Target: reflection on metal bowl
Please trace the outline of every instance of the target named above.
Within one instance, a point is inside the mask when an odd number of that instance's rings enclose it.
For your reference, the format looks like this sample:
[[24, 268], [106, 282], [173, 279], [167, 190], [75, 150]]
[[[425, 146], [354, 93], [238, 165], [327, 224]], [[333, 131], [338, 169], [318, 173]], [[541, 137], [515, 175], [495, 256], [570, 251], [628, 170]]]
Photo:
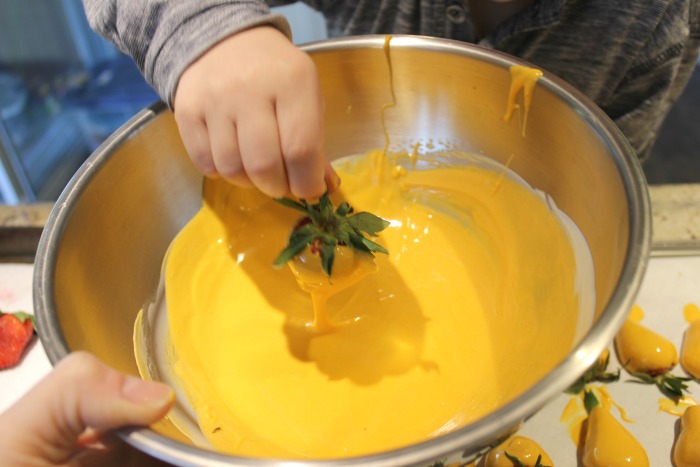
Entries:
[[[234, 457], [194, 447], [169, 424], [123, 432], [128, 442], [157, 457], [177, 465], [352, 465], [375, 466], [426, 465], [447, 459], [467, 460], [509, 433], [561, 391], [571, 384], [609, 343], [624, 320], [643, 276], [650, 248], [650, 209], [644, 179], [635, 156], [617, 128], [597, 107], [565, 83], [546, 73], [538, 83], [524, 138], [517, 121], [503, 123], [510, 81], [509, 66], [524, 63], [500, 53], [462, 43], [421, 37], [395, 36], [390, 43], [397, 107], [386, 113], [386, 127], [395, 150], [420, 141], [489, 156], [514, 170], [532, 186], [549, 194], [561, 210], [577, 224], [588, 244], [594, 263], [597, 299], [595, 320], [563, 361], [526, 392], [483, 419], [441, 437], [393, 451], [339, 461], [275, 461]], [[134, 318], [141, 307], [153, 299], [158, 284], [162, 261], [170, 241], [200, 207], [202, 181], [183, 149], [172, 114], [160, 103], [138, 114], [101, 145], [70, 182], [50, 216], [37, 253], [35, 280], [35, 306], [41, 338], [53, 363], [73, 350], [87, 350], [121, 371], [137, 374], [132, 345]], [[383, 37], [370, 36], [318, 42], [305, 47], [317, 64], [326, 104], [326, 152], [331, 159], [361, 153], [384, 145], [379, 108], [391, 99]]]

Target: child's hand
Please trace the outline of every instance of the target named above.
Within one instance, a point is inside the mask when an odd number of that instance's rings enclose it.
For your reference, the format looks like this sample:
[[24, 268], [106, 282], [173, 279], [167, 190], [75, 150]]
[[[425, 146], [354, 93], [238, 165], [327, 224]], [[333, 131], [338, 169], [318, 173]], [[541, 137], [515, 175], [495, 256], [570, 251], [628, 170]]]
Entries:
[[219, 175], [235, 184], [254, 186], [274, 198], [291, 194], [301, 198], [317, 198], [328, 188], [332, 191], [340, 184], [323, 153], [323, 102], [316, 68], [310, 57], [298, 49], [278, 29], [265, 26], [242, 31], [220, 42], [187, 68], [181, 77], [174, 97], [174, 112], [185, 147], [196, 166], [207, 176]]
[[63, 466], [164, 465], [121, 442], [112, 432], [115, 428], [130, 426], [146, 426], [157, 421], [166, 414], [174, 402], [174, 392], [162, 383], [147, 382], [135, 377], [125, 375], [107, 366], [87, 352], [76, 352], [66, 357], [41, 381], [22, 398], [0, 416], [0, 466], [22, 465]]

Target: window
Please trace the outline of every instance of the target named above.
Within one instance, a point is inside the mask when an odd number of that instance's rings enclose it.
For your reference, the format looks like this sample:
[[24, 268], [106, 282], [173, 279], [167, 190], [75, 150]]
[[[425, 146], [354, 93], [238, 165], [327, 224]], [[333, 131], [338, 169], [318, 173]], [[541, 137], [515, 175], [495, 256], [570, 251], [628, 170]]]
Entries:
[[0, 202], [8, 204], [55, 200], [77, 169], [104, 139], [138, 111], [157, 100], [158, 96], [145, 82], [133, 62], [90, 29], [80, 0], [3, 0], [0, 4]]

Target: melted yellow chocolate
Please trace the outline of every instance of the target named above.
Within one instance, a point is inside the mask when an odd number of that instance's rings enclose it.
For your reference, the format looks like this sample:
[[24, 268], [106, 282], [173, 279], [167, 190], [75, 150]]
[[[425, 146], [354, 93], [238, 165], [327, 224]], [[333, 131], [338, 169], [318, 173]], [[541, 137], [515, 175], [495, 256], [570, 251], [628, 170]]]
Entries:
[[684, 395], [676, 399], [662, 398], [658, 400], [659, 411], [665, 412], [675, 416], [682, 416], [685, 411], [688, 407], [694, 406], [698, 404], [693, 398], [687, 395]]
[[506, 112], [503, 118], [506, 123], [510, 121], [516, 109], [520, 109], [520, 105], [516, 103], [517, 96], [522, 92], [522, 99], [524, 108], [522, 113], [521, 132], [522, 136], [525, 137], [528, 116], [532, 103], [536, 83], [543, 75], [541, 70], [518, 65], [510, 66], [511, 82], [507, 103]]
[[315, 322], [311, 297], [299, 287], [289, 267], [277, 270], [271, 266], [299, 215], [252, 190], [237, 188], [221, 180], [205, 180], [203, 207], [172, 243], [164, 268], [172, 365], [208, 441], [220, 451], [255, 457], [330, 458], [362, 455], [404, 446], [447, 433], [489, 413], [525, 390], [559, 362], [572, 346], [580, 305], [575, 285], [576, 265], [571, 243], [556, 216], [536, 193], [500, 173], [471, 166], [410, 170], [411, 160], [404, 161], [408, 171], [384, 170], [384, 179], [369, 184], [374, 158], [370, 156], [342, 161], [335, 165], [343, 180], [343, 191], [334, 195], [334, 202], [345, 199], [358, 210], [367, 210], [392, 222], [377, 240], [391, 252], [376, 257], [377, 271], [351, 287], [326, 298], [328, 333], [309, 332], [309, 324]]

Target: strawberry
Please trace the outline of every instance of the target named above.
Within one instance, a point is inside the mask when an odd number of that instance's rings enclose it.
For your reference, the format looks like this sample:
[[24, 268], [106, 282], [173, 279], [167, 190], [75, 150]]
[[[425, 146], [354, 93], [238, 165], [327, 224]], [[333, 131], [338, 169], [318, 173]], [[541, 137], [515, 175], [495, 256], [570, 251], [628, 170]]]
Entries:
[[615, 345], [619, 361], [623, 363], [623, 367], [633, 378], [633, 382], [644, 384], [655, 385], [663, 394], [671, 399], [677, 399], [683, 396], [688, 389], [686, 382], [691, 380], [691, 378], [676, 376], [670, 373], [678, 363], [678, 354], [675, 346], [671, 341], [640, 323], [640, 312], [635, 312], [625, 322], [615, 338]]
[[635, 466], [644, 467], [650, 465], [646, 451], [636, 438], [610, 413], [609, 408], [600, 402], [592, 391], [584, 391], [584, 405], [588, 413], [581, 463], [584, 467], [607, 466]]
[[34, 332], [34, 316], [22, 312], [12, 313], [6, 313], [0, 312], [0, 370], [15, 366], [19, 361]]
[[353, 208], [346, 202], [341, 202], [335, 210], [327, 191], [316, 204], [310, 204], [304, 199], [297, 201], [288, 198], [276, 199], [279, 204], [301, 211], [304, 215], [295, 226], [289, 238], [289, 243], [274, 262], [274, 267], [282, 267], [289, 261], [307, 251], [320, 257], [320, 265], [327, 278], [331, 277], [338, 247], [347, 247], [352, 250], [373, 256], [373, 252], [389, 253], [384, 247], [368, 239], [364, 234], [375, 236], [389, 225], [387, 221], [367, 212], [355, 213]]

